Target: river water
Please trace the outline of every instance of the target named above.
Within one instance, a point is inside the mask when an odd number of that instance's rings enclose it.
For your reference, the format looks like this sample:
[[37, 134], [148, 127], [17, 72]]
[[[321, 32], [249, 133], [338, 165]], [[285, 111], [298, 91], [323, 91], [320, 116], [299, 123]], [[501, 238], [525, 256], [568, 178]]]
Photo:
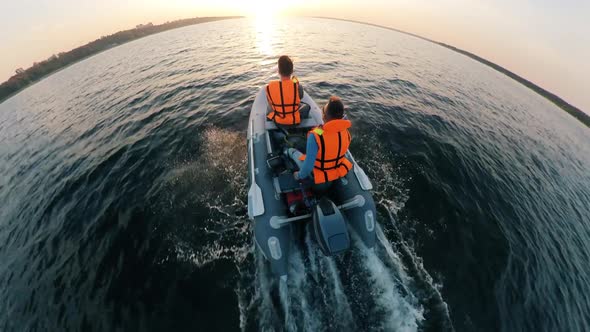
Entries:
[[[471, 59], [424, 40], [385, 29], [353, 23], [311, 18], [270, 21], [242, 19], [207, 23], [168, 31], [125, 44], [61, 70], [0, 105], [0, 331], [220, 330], [331, 330], [590, 331], [590, 130], [552, 104], [516, 82]], [[332, 93], [342, 97], [353, 125], [351, 151], [373, 181], [379, 217], [379, 244], [374, 252], [359, 247], [342, 257], [326, 258], [307, 239], [308, 251], [293, 254], [291, 276], [287, 284], [276, 283], [255, 247], [246, 207], [246, 128], [250, 109], [258, 88], [275, 76], [275, 61], [280, 54], [291, 54], [305, 91], [322, 104]]]

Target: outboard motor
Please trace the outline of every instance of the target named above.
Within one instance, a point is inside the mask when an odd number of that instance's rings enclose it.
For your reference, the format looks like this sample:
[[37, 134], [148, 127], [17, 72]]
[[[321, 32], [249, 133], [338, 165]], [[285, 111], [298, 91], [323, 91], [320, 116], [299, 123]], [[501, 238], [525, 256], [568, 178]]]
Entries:
[[344, 217], [335, 204], [330, 200], [323, 196], [313, 207], [313, 216], [310, 225], [310, 231], [312, 236], [319, 245], [324, 255], [329, 256], [346, 251], [350, 246], [350, 239]]

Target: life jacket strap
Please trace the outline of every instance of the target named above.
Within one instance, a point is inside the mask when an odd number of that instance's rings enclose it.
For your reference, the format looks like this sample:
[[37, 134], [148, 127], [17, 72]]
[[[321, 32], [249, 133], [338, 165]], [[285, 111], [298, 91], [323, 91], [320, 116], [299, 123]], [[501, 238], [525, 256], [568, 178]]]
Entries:
[[343, 163], [340, 163], [333, 167], [328, 167], [322, 168], [315, 166], [313, 167], [316, 169], [323, 171], [335, 169], [337, 169], [341, 167], [345, 167], [347, 170], [347, 171], [351, 170]]

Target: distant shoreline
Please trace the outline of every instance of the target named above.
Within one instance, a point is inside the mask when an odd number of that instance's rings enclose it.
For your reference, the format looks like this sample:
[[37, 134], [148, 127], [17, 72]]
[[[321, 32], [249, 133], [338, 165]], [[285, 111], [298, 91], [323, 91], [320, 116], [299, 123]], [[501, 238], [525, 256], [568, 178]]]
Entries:
[[501, 66], [491, 62], [474, 54], [447, 44], [433, 40], [411, 33], [394, 28], [371, 23], [347, 19], [317, 16], [313, 16], [313, 18], [329, 19], [333, 20], [349, 22], [377, 27], [401, 33], [415, 37], [441, 46], [466, 56], [481, 63], [490, 67], [522, 84], [548, 100], [577, 119], [588, 127], [590, 128], [590, 116], [578, 108], [572, 105], [556, 95]]
[[[27, 88], [31, 87], [38, 83], [42, 81], [46, 78], [50, 76], [68, 68], [84, 60], [104, 52], [117, 46], [113, 47], [107, 48], [96, 53], [88, 55], [73, 62], [69, 63], [64, 66], [59, 68], [40, 77], [35, 80], [31, 81], [26, 85], [23, 85], [22, 87], [6, 96], [2, 95], [0, 90], [0, 104], [14, 96], [18, 94]], [[127, 42], [131, 42], [131, 40]], [[2, 84], [7, 82], [7, 81]]]
[[66, 52], [59, 53], [26, 69], [19, 69], [16, 74], [0, 85], [0, 104], [24, 90], [24, 89], [37, 83], [45, 78], [81, 61], [123, 44], [162, 32], [178, 28], [197, 24], [230, 19], [243, 18], [240, 16], [226, 16], [224, 17], [199, 17], [179, 20], [158, 25], [154, 25], [150, 23], [144, 25], [140, 24], [134, 29], [125, 30], [117, 32], [111, 35], [105, 36], [79, 47]]
[[[26, 88], [40, 81], [48, 76], [64, 69], [76, 63], [115, 47], [144, 37], [177, 28], [203, 23], [229, 19], [244, 18], [240, 16], [226, 16], [224, 17], [199, 17], [168, 22], [158, 25], [146, 24], [148, 25], [139, 25], [134, 29], [125, 30], [101, 38], [82, 46], [66, 52], [55, 55], [44, 61], [35, 64], [31, 67], [16, 74], [0, 85], [0, 104], [6, 100], [14, 96]], [[316, 16], [311, 17], [316, 18], [335, 20], [367, 25], [398, 32], [428, 41], [469, 57], [502, 73], [527, 87], [550, 101], [590, 128], [590, 116], [561, 98], [503, 67], [471, 53], [444, 43], [435, 41], [421, 36], [394, 28], [355, 20]]]

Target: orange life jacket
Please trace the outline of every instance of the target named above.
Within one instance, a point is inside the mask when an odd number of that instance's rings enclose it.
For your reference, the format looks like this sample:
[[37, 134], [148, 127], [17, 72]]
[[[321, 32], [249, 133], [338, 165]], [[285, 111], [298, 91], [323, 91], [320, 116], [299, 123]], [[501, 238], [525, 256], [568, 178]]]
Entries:
[[299, 109], [300, 105], [299, 82], [297, 78], [294, 77], [289, 80], [278, 80], [272, 81], [266, 86], [266, 91], [268, 102], [273, 111], [267, 116], [269, 120], [274, 120], [277, 124], [288, 125], [295, 125], [300, 123], [300, 114]]
[[[353, 165], [349, 160], [345, 158], [345, 154], [348, 150], [351, 140], [351, 136], [348, 130], [351, 126], [351, 122], [348, 120], [339, 119], [329, 121], [322, 126], [314, 128], [309, 133], [314, 135], [318, 148], [318, 153], [315, 160], [313, 174], [315, 184], [320, 184], [326, 182], [330, 182], [345, 176], [352, 169]], [[306, 156], [302, 156], [301, 159], [304, 160]]]

